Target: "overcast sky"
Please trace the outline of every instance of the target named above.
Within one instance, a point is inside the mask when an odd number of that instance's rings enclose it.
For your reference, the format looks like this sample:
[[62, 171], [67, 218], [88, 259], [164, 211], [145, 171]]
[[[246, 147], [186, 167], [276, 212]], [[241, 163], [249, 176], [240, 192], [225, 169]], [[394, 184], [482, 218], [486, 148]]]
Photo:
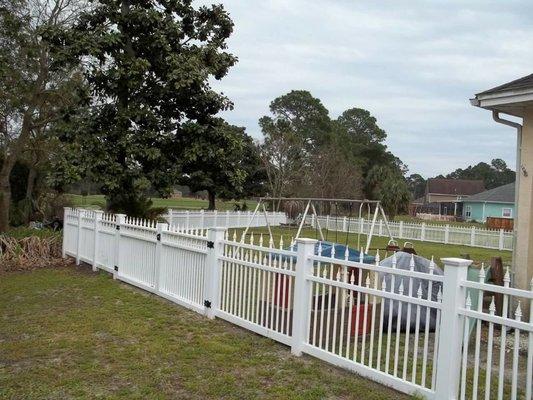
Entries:
[[228, 0], [222, 1], [235, 23], [234, 33], [229, 42], [231, 52], [239, 58], [239, 62], [222, 81], [214, 84], [216, 89], [224, 92], [235, 103], [235, 109], [223, 115], [231, 123], [246, 127], [248, 133], [257, 138], [262, 137], [257, 121], [263, 115], [268, 114], [268, 105], [275, 98], [293, 89], [304, 89], [321, 99], [333, 119], [350, 107], [366, 108], [376, 117], [380, 126], [386, 130], [388, 148], [409, 166], [410, 173], [419, 173], [426, 177], [494, 158], [504, 158], [513, 169], [515, 164], [515, 133], [513, 129], [493, 122], [489, 111], [478, 109], [470, 105], [468, 99], [478, 92], [533, 72], [533, 1], [400, 1]]

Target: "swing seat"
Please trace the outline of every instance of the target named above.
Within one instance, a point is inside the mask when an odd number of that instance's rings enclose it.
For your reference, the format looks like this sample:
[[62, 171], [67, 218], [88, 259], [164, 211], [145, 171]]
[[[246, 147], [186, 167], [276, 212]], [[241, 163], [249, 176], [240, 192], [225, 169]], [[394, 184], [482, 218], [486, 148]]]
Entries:
[[[321, 246], [321, 256], [331, 258], [332, 256], [332, 250], [334, 247], [334, 258], [340, 260], [345, 260], [346, 254], [346, 250], [348, 250], [348, 260], [358, 262], [360, 261], [360, 251], [349, 247], [342, 244], [325, 241], [319, 241], [315, 246], [315, 255], [319, 255], [318, 252]], [[375, 264], [375, 257], [371, 255], [367, 254], [363, 254], [363, 263], [370, 264]], [[297, 252], [297, 244], [292, 248]], [[285, 248], [288, 250], [290, 248]]]

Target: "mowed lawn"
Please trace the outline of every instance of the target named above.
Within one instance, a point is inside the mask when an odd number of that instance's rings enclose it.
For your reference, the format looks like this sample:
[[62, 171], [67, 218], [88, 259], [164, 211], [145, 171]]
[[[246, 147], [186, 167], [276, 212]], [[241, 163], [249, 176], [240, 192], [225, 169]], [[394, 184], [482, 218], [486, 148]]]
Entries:
[[[193, 210], [208, 209], [208, 201], [194, 198], [183, 197], [181, 198], [170, 198], [166, 199], [162, 198], [151, 198], [154, 207], [162, 207], [185, 210]], [[106, 201], [104, 195], [91, 195], [85, 196], [70, 194], [69, 197], [75, 207], [98, 208], [105, 208]], [[248, 208], [252, 210], [256, 206], [257, 202], [253, 200], [227, 201], [217, 200], [216, 203], [217, 210], [233, 210], [236, 203], [242, 204], [244, 201]]]
[[291, 356], [289, 348], [218, 319], [214, 321], [162, 299], [114, 280], [104, 272], [94, 273], [86, 267], [70, 267], [0, 275], [0, 398], [5, 399], [216, 399], [220, 398], [235, 399], [263, 398], [268, 399], [408, 399], [404, 395], [308, 356], [299, 357]]

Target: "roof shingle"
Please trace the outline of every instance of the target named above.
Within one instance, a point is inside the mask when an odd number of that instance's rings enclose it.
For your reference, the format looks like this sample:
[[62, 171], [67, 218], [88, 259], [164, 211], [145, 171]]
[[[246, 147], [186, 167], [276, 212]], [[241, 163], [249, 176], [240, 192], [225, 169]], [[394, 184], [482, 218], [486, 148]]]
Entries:
[[471, 202], [487, 202], [510, 203], [515, 203], [515, 182], [485, 191], [471, 196], [464, 201]]
[[427, 193], [454, 195], [471, 195], [479, 193], [486, 189], [482, 180], [451, 179], [437, 178], [433, 178], [427, 180]]
[[476, 94], [476, 96], [490, 94], [494, 94], [502, 92], [525, 89], [533, 88], [533, 74], [528, 75], [504, 84], [495, 87]]

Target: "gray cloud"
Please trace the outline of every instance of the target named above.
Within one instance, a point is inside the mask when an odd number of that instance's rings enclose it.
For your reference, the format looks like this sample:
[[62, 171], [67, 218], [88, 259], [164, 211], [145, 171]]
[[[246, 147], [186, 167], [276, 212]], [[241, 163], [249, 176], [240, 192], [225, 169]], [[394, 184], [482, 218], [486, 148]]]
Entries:
[[274, 98], [293, 89], [306, 89], [319, 98], [335, 117], [348, 108], [356, 106], [370, 110], [388, 134], [387, 146], [415, 172], [430, 176], [496, 157], [503, 158], [514, 168], [515, 139], [513, 130], [493, 123], [489, 112], [471, 107], [468, 100], [475, 93], [532, 72], [533, 54], [531, 50], [533, 3], [526, 1], [384, 1], [366, 2], [342, 0], [334, 1], [275, 0], [261, 1], [228, 0], [223, 2], [235, 22], [235, 31], [229, 43], [230, 50], [239, 57], [239, 62], [222, 81], [212, 83], [216, 89], [222, 91], [234, 101], [235, 109], [222, 114], [229, 122], [244, 126], [252, 136], [262, 137], [256, 120], [268, 113], [268, 105]]

